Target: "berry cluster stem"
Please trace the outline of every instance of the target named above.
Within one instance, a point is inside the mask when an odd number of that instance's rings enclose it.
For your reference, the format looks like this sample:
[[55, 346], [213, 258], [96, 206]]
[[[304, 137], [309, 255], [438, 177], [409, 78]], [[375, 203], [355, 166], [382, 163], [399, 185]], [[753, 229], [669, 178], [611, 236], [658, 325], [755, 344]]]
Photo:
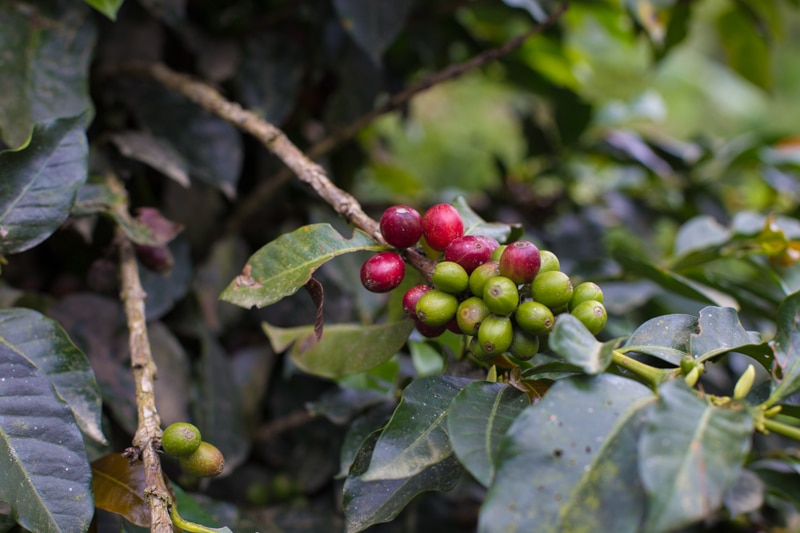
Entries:
[[[165, 483], [157, 448], [162, 434], [160, 427], [161, 423], [155, 404], [154, 386], [157, 370], [152, 354], [147, 331], [144, 300], [146, 296], [140, 281], [134, 246], [121, 231], [117, 229], [117, 241], [120, 259], [121, 289], [121, 298], [123, 302], [129, 330], [129, 343], [132, 367], [136, 388], [136, 401], [138, 413], [138, 426], [133, 439], [134, 448], [125, 451], [129, 459], [141, 459], [145, 472], [145, 498], [149, 505], [151, 513], [151, 531], [155, 533], [171, 533], [173, 529], [169, 513], [170, 495]], [[109, 187], [125, 200], [114, 207], [126, 216], [128, 211], [127, 193], [121, 182], [115, 176], [108, 176]]]
[[800, 428], [769, 418], [765, 418], [763, 422], [764, 428], [769, 431], [800, 441]]
[[612, 351], [612, 361], [619, 366], [632, 372], [645, 380], [651, 387], [655, 388], [669, 376], [669, 370], [655, 368], [624, 354], [618, 350]]

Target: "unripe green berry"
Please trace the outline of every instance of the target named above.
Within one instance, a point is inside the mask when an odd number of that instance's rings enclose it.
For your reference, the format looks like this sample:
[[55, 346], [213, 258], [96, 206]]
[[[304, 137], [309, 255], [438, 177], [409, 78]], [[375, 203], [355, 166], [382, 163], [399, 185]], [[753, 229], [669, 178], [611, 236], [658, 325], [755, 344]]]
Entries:
[[555, 319], [552, 311], [545, 305], [539, 302], [527, 301], [520, 304], [515, 312], [515, 319], [518, 326], [526, 332], [532, 335], [545, 335], [551, 332], [555, 323]]
[[574, 287], [572, 298], [570, 299], [569, 308], [571, 310], [575, 308], [583, 302], [592, 300], [602, 303], [603, 301], [603, 292], [599, 285], [593, 282], [583, 282]]
[[432, 279], [434, 287], [447, 293], [456, 294], [462, 292], [467, 288], [469, 280], [469, 276], [466, 270], [462, 266], [455, 262], [449, 261], [442, 261], [437, 264], [432, 275]]
[[573, 293], [573, 288], [569, 278], [565, 273], [558, 271], [551, 271], [538, 274], [531, 284], [531, 293], [534, 300], [545, 305], [555, 312], [557, 312], [566, 307], [570, 301]]
[[538, 353], [540, 346], [540, 341], [538, 336], [528, 334], [519, 327], [514, 327], [512, 342], [508, 350], [513, 357], [520, 361], [526, 361], [531, 359]]
[[201, 444], [201, 434], [198, 428], [192, 424], [185, 422], [179, 422], [169, 425], [164, 431], [162, 437], [162, 447], [165, 453], [173, 456], [180, 457], [187, 456], [195, 452]]
[[458, 306], [458, 299], [453, 295], [437, 289], [432, 289], [421, 296], [417, 303], [415, 311], [419, 321], [429, 326], [444, 326], [450, 319], [454, 317]]
[[510, 315], [517, 307], [519, 303], [519, 293], [516, 284], [511, 280], [503, 276], [495, 276], [487, 281], [483, 290], [483, 299], [490, 311], [495, 314], [500, 315]]
[[487, 281], [492, 278], [499, 275], [499, 262], [495, 261], [489, 261], [475, 268], [469, 277], [469, 288], [471, 293], [476, 296], [482, 297], [484, 287]]
[[540, 250], [540, 260], [541, 262], [539, 272], [540, 273], [552, 271], [560, 271], [560, 262], [557, 256], [552, 252], [548, 250]]
[[499, 260], [502, 255], [502, 254], [507, 247], [507, 245], [501, 245], [498, 247], [493, 251], [490, 259], [493, 261], [497, 261], [499, 264]]
[[201, 442], [198, 448], [191, 454], [179, 459], [182, 468], [186, 471], [197, 476], [204, 477], [212, 477], [220, 474], [224, 469], [224, 458], [220, 450], [211, 444], [206, 442]]
[[491, 314], [487, 305], [481, 298], [474, 296], [463, 300], [458, 306], [456, 314], [456, 318], [459, 329], [465, 334], [470, 335], [475, 335], [482, 321]]
[[496, 354], [488, 354], [483, 350], [477, 337], [473, 337], [470, 341], [468, 347], [469, 351], [477, 361], [487, 363], [495, 358]]
[[513, 339], [513, 326], [510, 318], [506, 316], [490, 315], [484, 319], [479, 328], [477, 337], [481, 349], [488, 355], [498, 355], [509, 349]]
[[571, 311], [571, 314], [580, 320], [592, 334], [598, 334], [603, 328], [607, 321], [607, 313], [605, 308], [601, 302], [590, 300], [581, 303]]

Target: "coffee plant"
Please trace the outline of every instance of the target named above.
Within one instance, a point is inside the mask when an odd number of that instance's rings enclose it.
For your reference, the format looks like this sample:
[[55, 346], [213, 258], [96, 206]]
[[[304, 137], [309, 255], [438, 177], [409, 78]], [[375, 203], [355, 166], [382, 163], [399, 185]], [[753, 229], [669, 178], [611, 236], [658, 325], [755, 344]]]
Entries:
[[800, 194], [795, 106], [798, 3], [791, 0], [622, 2], [335, 0], [201, 2], [190, 0], [0, 0], [0, 532], [253, 532], [606, 531], [610, 532], [800, 531]]

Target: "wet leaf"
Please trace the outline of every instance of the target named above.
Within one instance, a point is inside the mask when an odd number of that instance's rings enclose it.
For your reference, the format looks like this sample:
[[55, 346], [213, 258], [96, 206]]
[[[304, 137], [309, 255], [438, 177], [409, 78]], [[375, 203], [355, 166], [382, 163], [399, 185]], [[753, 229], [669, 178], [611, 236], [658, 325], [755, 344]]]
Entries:
[[380, 250], [385, 249], [363, 232], [357, 229], [350, 239], [345, 239], [330, 224], [322, 223], [305, 226], [284, 235], [267, 244], [250, 257], [241, 275], [234, 279], [220, 296], [222, 300], [247, 308], [254, 306], [265, 307], [295, 293], [307, 283], [314, 271], [332, 258], [342, 254], [366, 250]]
[[614, 340], [604, 343], [598, 342], [594, 336], [576, 317], [566, 313], [559, 316], [555, 326], [549, 338], [549, 345], [552, 350], [568, 363], [579, 367], [588, 374], [596, 374], [605, 370], [611, 363], [612, 353], [618, 342]]
[[653, 408], [640, 440], [638, 462], [648, 501], [645, 531], [653, 533], [671, 531], [712, 516], [722, 504], [723, 496], [735, 481], [750, 448], [754, 422], [742, 403], [719, 407], [700, 397], [681, 380], [672, 380], [659, 389], [660, 398]]
[[691, 355], [690, 343], [692, 339], [692, 335], [698, 331], [698, 318], [692, 315], [684, 314], [670, 314], [653, 318], [640, 325], [623, 344], [624, 351], [638, 352], [656, 357], [677, 366], [685, 355]]
[[151, 521], [150, 506], [144, 498], [146, 483], [143, 465], [140, 461], [132, 463], [120, 453], [111, 453], [97, 459], [91, 463], [92, 477], [92, 486], [95, 497], [95, 504], [97, 508], [118, 514], [132, 523], [141, 527], [149, 527]]
[[749, 350], [757, 350], [762, 344], [761, 335], [757, 332], [745, 330], [740, 321], [737, 311], [731, 308], [707, 307], [700, 310], [698, 320], [698, 332], [692, 334], [690, 340], [691, 352], [695, 358], [704, 361], [731, 351], [747, 352]]
[[517, 415], [531, 403], [526, 394], [508, 385], [476, 381], [463, 388], [451, 403], [448, 414], [447, 427], [453, 449], [461, 464], [482, 484], [488, 487], [494, 478], [496, 460], [501, 440]]
[[64, 531], [87, 531], [93, 515], [94, 507], [91, 489], [91, 473], [83, 438], [70, 409], [57, 395], [50, 378], [42, 373], [23, 355], [4, 343], [0, 344], [0, 500], [9, 503], [18, 523], [28, 530], [43, 533], [60, 533]]
[[580, 376], [557, 381], [540, 401], [524, 410], [511, 425], [498, 453], [497, 472], [482, 507], [479, 526], [481, 532], [529, 531], [546, 532], [593, 532], [598, 531], [637, 532], [644, 513], [644, 500], [635, 459], [637, 445], [647, 407], [656, 399], [651, 391], [633, 380], [607, 374], [595, 376]]
[[17, 308], [0, 309], [0, 342], [7, 348], [33, 365], [43, 377], [50, 380], [58, 396], [65, 401], [82, 431], [93, 440], [99, 443], [106, 443], [101, 426], [101, 401], [100, 392], [91, 367], [85, 354], [75, 346], [62, 327], [55, 321], [33, 310]]
[[78, 189], [86, 180], [87, 170], [88, 147], [83, 124], [85, 118], [81, 115], [37, 124], [29, 143], [22, 151], [0, 151], [0, 255], [20, 252], [33, 247], [45, 240], [66, 220]]
[[[275, 352], [282, 352], [291, 346], [290, 354], [294, 363], [303, 370], [314, 375], [335, 379], [344, 376], [367, 371], [390, 359], [402, 348], [413, 328], [413, 322], [407, 319], [400, 321], [366, 326], [358, 324], [335, 324], [326, 326], [322, 337], [317, 343], [313, 326], [305, 326], [293, 328], [278, 328], [264, 322], [262, 326]], [[310, 350], [305, 348], [314, 345]]]
[[391, 2], [374, 2], [370, 0], [334, 0], [333, 3], [343, 26], [353, 37], [356, 42], [372, 59], [376, 64], [380, 64], [383, 53], [394, 40], [405, 25], [406, 18], [413, 4], [412, 0], [395, 0]]

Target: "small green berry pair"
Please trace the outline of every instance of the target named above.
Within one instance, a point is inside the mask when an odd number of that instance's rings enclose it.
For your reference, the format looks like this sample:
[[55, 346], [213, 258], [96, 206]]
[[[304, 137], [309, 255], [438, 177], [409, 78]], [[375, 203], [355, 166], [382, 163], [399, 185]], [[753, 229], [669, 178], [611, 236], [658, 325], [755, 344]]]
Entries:
[[220, 474], [224, 469], [224, 458], [220, 450], [210, 443], [203, 441], [199, 429], [192, 424], [185, 422], [178, 422], [170, 425], [164, 430], [162, 437], [162, 448], [165, 453], [177, 457], [183, 469], [192, 474], [202, 477], [212, 477]]

